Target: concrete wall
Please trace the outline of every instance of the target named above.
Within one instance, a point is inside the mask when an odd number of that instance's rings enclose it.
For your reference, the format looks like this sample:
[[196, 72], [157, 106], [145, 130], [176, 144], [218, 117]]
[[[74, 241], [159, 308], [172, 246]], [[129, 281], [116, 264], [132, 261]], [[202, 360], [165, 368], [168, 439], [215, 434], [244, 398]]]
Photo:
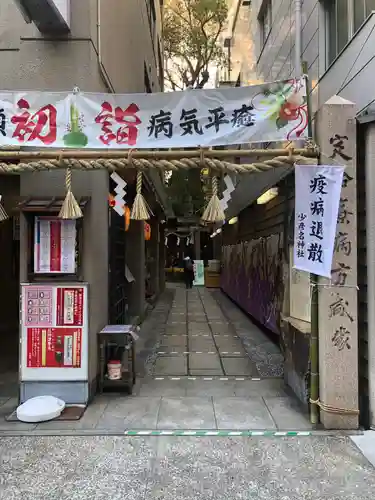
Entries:
[[[44, 38], [33, 24], [26, 24], [14, 0], [2, 0], [0, 8], [0, 59], [1, 65], [0, 88], [9, 90], [20, 89], [59, 90], [71, 90], [76, 84], [83, 91], [99, 92], [108, 90], [100, 74], [98, 60], [99, 49], [97, 28], [98, 18], [98, 0], [80, 0], [71, 4], [71, 35], [62, 39]], [[154, 0], [157, 22], [152, 43], [146, 4], [146, 0], [99, 0], [101, 7], [100, 29], [101, 33], [100, 42], [103, 66], [113, 90], [118, 93], [137, 92], [144, 92], [144, 63], [146, 63], [153, 91], [159, 90], [158, 75], [157, 48], [160, 38], [160, 27], [161, 17], [159, 0]]]
[[[92, 380], [96, 375], [97, 332], [106, 324], [108, 312], [108, 294], [102, 291], [108, 289], [108, 206], [106, 202], [108, 195], [108, 176], [106, 171], [97, 171], [88, 175], [84, 172], [74, 172], [72, 181], [73, 185], [73, 191], [77, 197], [84, 196], [91, 196], [90, 202], [85, 210], [83, 225], [83, 244], [82, 267], [84, 280], [89, 283], [89, 327], [90, 331], [89, 352], [89, 379]], [[60, 172], [53, 173], [25, 174], [21, 176], [21, 196], [45, 197], [61, 195], [63, 185], [60, 179]], [[25, 246], [27, 242], [25, 232], [21, 230], [21, 255], [20, 282], [28, 282], [26, 260], [27, 250]]]
[[[255, 46], [255, 52], [257, 60], [257, 70], [259, 77], [265, 81], [272, 81], [289, 78], [294, 72], [295, 21], [294, 8], [294, 0], [272, 0], [272, 26], [270, 34], [264, 46], [261, 46], [260, 25], [258, 20], [259, 12], [264, 0], [254, 0], [252, 4], [251, 29]], [[321, 17], [321, 8], [319, 0], [304, 0], [302, 4], [302, 48], [303, 52], [302, 59], [308, 61], [309, 73], [311, 80], [317, 80], [324, 71], [324, 64], [319, 64], [319, 33], [324, 32], [324, 23]]]

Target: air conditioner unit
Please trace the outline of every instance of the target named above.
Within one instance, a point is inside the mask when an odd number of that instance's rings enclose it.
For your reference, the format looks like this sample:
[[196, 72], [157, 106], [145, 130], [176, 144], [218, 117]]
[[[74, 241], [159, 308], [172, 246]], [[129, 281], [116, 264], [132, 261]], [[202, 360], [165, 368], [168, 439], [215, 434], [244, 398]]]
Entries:
[[44, 34], [48, 34], [52, 35], [57, 34], [66, 34], [70, 32], [70, 6], [71, 0], [16, 0], [26, 20], [35, 24], [40, 32]]

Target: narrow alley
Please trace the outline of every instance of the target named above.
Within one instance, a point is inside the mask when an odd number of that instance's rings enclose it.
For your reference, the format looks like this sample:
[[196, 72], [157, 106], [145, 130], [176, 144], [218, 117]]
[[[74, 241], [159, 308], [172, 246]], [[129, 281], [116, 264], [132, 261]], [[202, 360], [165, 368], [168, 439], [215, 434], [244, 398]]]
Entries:
[[155, 411], [149, 422], [128, 421], [126, 426], [134, 428], [141, 426], [151, 429], [284, 430], [301, 431], [311, 428], [308, 419], [301, 411], [294, 399], [285, 392], [283, 378], [283, 357], [278, 347], [228, 299], [221, 292], [198, 288], [186, 291], [181, 287], [176, 287], [174, 297], [165, 327], [161, 329], [157, 346], [148, 363], [146, 376], [140, 381], [139, 397], [154, 397]]

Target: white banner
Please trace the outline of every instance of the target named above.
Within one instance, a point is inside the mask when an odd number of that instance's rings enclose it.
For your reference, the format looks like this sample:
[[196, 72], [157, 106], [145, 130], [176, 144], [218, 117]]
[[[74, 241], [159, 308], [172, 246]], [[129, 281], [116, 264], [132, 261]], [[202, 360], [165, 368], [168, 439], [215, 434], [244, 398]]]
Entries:
[[292, 80], [248, 87], [147, 94], [116, 94], [25, 92], [0, 92], [0, 146], [17, 146], [41, 148], [81, 148], [104, 149], [199, 147], [222, 146], [256, 142], [293, 140], [307, 138], [307, 112], [305, 79], [298, 81]]
[[340, 166], [325, 166], [295, 165], [295, 221], [294, 244], [294, 268], [325, 277], [330, 278], [335, 240], [336, 230], [344, 168]]
[[205, 282], [204, 275], [204, 261], [202, 260], [195, 260], [193, 266], [194, 264], [194, 278], [193, 285], [196, 286], [204, 286]]

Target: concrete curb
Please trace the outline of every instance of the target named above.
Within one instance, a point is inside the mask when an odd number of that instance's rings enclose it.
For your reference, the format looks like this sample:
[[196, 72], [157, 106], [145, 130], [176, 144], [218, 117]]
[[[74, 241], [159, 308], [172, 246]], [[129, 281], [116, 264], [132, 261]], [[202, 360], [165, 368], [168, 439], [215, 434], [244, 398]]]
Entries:
[[321, 437], [334, 437], [339, 438], [357, 436], [363, 435], [363, 431], [336, 431], [314, 430], [308, 431], [254, 430], [220, 430], [216, 429], [208, 430], [194, 430], [184, 429], [162, 430], [121, 430], [81, 429], [75, 430], [31, 430], [27, 431], [23, 430], [0, 430], [0, 437], [70, 437], [99, 437], [103, 436], [120, 437], [251, 437], [284, 438]]

